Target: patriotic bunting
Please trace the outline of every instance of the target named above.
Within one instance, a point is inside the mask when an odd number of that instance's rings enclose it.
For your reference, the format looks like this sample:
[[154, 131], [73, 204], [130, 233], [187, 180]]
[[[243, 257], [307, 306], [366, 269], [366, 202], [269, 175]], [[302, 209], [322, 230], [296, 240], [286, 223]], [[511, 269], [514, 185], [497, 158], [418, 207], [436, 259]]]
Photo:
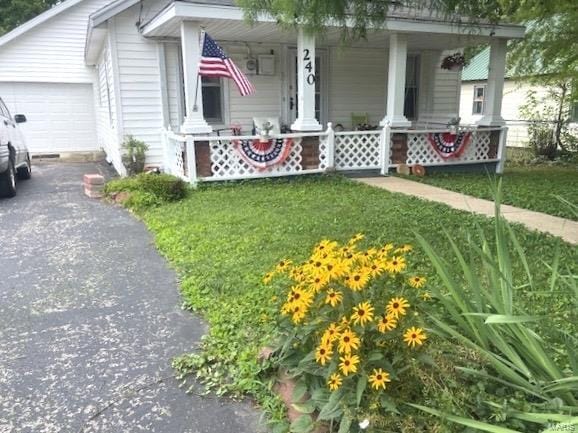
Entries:
[[434, 149], [443, 159], [456, 158], [462, 154], [471, 138], [471, 132], [462, 131], [455, 134], [446, 132], [434, 133], [428, 133], [428, 140]]
[[270, 167], [281, 164], [286, 161], [292, 149], [293, 141], [291, 138], [263, 139], [233, 140], [233, 147], [240, 157], [250, 165], [260, 170], [264, 170]]

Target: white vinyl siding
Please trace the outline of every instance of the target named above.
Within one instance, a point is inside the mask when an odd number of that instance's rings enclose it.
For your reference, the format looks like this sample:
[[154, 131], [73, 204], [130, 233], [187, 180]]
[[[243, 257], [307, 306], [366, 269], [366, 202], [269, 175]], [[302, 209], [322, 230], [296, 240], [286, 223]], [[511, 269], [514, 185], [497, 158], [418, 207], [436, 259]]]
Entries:
[[[460, 98], [461, 72], [444, 70], [440, 67], [442, 59], [440, 58], [435, 70], [435, 75], [433, 97], [433, 111], [436, 119], [445, 119], [449, 120], [454, 117], [458, 117]], [[442, 57], [448, 54], [443, 54]]]
[[[253, 125], [253, 117], [267, 117], [279, 118], [282, 124], [283, 91], [282, 70], [281, 62], [282, 50], [280, 45], [264, 45], [250, 44], [251, 56], [255, 58], [260, 54], [269, 54], [273, 49], [275, 57], [275, 74], [270, 76], [260, 75], [248, 75], [249, 79], [257, 89], [255, 94], [243, 97], [234, 82], [230, 80], [224, 80], [225, 96], [225, 107], [229, 106], [229, 110], [225, 109], [225, 128], [233, 124], [240, 124], [244, 132], [251, 132]], [[247, 46], [223, 44], [223, 48], [241, 70], [245, 71], [245, 64], [248, 57]]]
[[115, 70], [115, 75], [118, 82], [117, 86], [120, 93], [120, 107], [119, 122], [122, 128], [122, 138], [130, 135], [145, 142], [149, 147], [147, 154], [147, 163], [152, 164], [163, 164], [163, 152], [161, 140], [161, 131], [163, 127], [163, 111], [161, 90], [158, 43], [142, 37], [134, 25], [138, 18], [139, 8], [133, 7], [117, 16], [111, 21], [112, 31], [112, 40], [116, 49], [117, 63]]
[[352, 128], [351, 119], [351, 113], [368, 113], [370, 124], [377, 125], [384, 117], [386, 109], [387, 63], [387, 51], [380, 49], [342, 48], [332, 48], [329, 57], [328, 80], [329, 88], [329, 121], [335, 125], [340, 123], [347, 129]]
[[117, 171], [122, 172], [122, 167], [121, 156], [119, 144], [118, 123], [116, 103], [116, 91], [114, 79], [113, 66], [109, 43], [108, 40], [96, 67], [97, 77], [98, 93], [95, 99], [97, 116], [97, 126], [99, 147], [104, 150], [112, 162]]
[[173, 131], [178, 131], [183, 121], [183, 103], [181, 94], [182, 92], [182, 74], [180, 56], [180, 45], [175, 43], [165, 43], [165, 50], [166, 72], [169, 122]]
[[111, 2], [111, 0], [86, 0], [55, 16], [6, 44], [0, 48], [0, 81], [72, 83], [93, 83], [92, 68], [86, 66], [84, 62], [84, 50], [88, 19], [89, 15], [103, 6]]

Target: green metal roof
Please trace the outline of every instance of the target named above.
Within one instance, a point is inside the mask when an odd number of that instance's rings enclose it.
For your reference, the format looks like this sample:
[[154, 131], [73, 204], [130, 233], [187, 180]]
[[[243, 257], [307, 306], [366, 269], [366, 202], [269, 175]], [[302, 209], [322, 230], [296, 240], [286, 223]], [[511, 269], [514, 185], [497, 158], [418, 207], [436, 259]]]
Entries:
[[[484, 81], [488, 79], [488, 71], [490, 56], [490, 47], [484, 48], [484, 50], [477, 54], [463, 70], [462, 73], [462, 81]], [[512, 78], [513, 76], [512, 72], [508, 70], [506, 72], [506, 78]]]

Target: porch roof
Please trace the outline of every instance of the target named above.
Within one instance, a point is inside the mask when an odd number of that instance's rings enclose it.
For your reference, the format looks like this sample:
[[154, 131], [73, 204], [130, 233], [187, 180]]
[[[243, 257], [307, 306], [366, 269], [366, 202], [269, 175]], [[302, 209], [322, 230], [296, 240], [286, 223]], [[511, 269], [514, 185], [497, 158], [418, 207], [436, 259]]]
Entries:
[[[254, 25], [249, 25], [246, 21], [242, 10], [234, 5], [232, 0], [177, 0], [171, 3], [148, 22], [142, 26], [141, 31], [146, 38], [180, 38], [180, 22], [187, 20], [197, 20], [214, 38], [224, 41], [241, 41], [246, 42], [295, 43], [297, 32], [280, 29], [275, 19], [269, 16], [261, 16]], [[509, 25], [478, 24], [474, 27], [456, 24], [440, 18], [430, 13], [410, 13], [400, 11], [391, 16], [378, 28], [368, 34], [367, 40], [353, 42], [353, 46], [373, 47], [377, 48], [388, 46], [388, 34], [395, 32], [406, 33], [408, 37], [408, 45], [410, 49], [433, 49], [440, 50], [455, 49], [487, 42], [490, 37], [496, 37], [508, 39], [522, 38], [524, 34], [524, 26]], [[337, 27], [330, 27], [318, 41], [319, 45], [341, 45], [341, 30]]]

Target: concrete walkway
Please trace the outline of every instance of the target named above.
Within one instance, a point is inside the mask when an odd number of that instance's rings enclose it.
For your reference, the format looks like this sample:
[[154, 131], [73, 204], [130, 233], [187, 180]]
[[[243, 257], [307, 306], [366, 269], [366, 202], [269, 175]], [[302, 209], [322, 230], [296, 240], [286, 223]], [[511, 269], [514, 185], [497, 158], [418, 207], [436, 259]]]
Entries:
[[[492, 217], [494, 216], [494, 202], [443, 189], [425, 184], [391, 176], [387, 177], [358, 178], [354, 180], [395, 193], [400, 193], [417, 197], [427, 200], [445, 204], [453, 208]], [[510, 222], [523, 224], [529, 229], [547, 233], [561, 238], [568, 243], [578, 245], [578, 222], [542, 213], [502, 204], [501, 210], [504, 217]]]
[[91, 164], [56, 164], [33, 166], [33, 179], [19, 183], [17, 198], [0, 200], [0, 433], [253, 433], [261, 430], [258, 422], [259, 414], [250, 404], [186, 394], [174, 377], [170, 362], [173, 357], [194, 350], [206, 330], [206, 325], [191, 313], [182, 310], [176, 275], [154, 248], [153, 239], [142, 223], [119, 207], [86, 198], [82, 192], [82, 174], [107, 170], [102, 166]]

